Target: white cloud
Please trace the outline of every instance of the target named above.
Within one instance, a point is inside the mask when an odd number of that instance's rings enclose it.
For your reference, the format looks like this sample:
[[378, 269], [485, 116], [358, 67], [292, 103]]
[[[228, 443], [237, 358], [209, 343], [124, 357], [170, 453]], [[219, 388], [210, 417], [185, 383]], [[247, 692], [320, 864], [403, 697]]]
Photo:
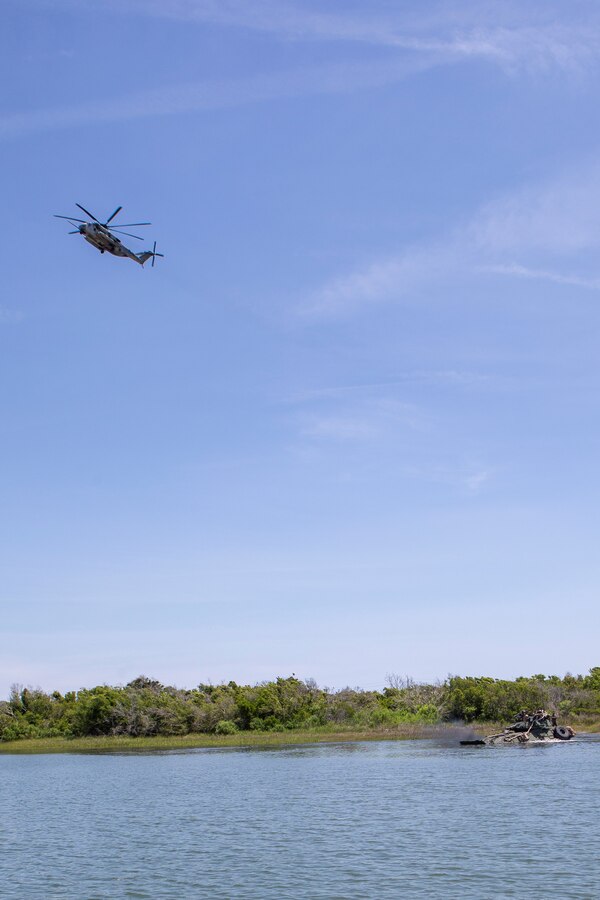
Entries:
[[[386, 392], [390, 392], [413, 384], [439, 386], [460, 387], [467, 387], [489, 385], [492, 380], [490, 375], [469, 370], [441, 369], [420, 369], [416, 370], [406, 370], [395, 377], [384, 381], [359, 382], [331, 387], [322, 387], [300, 392], [288, 398], [289, 404], [298, 404], [314, 401], [334, 400], [358, 395], [371, 396], [375, 394], [384, 396]], [[493, 380], [496, 384], [498, 380], [496, 375]]]
[[346, 478], [352, 469], [340, 468], [340, 444], [358, 454], [369, 469], [388, 466], [391, 458], [395, 459], [394, 476], [408, 481], [437, 484], [473, 495], [479, 494], [490, 482], [494, 471], [490, 467], [463, 460], [460, 448], [448, 445], [447, 440], [441, 440], [440, 423], [433, 417], [411, 405], [380, 397], [367, 404], [350, 407], [346, 404], [333, 405], [329, 412], [312, 411], [304, 413], [296, 419], [297, 439], [293, 449], [300, 457], [309, 462], [326, 458], [328, 453], [336, 453], [336, 466]]
[[435, 411], [405, 400], [406, 386], [405, 381], [394, 390], [394, 386], [365, 385], [348, 388], [326, 389], [309, 392], [289, 402], [299, 410], [286, 420], [294, 433], [294, 441], [290, 448], [300, 459], [311, 465], [316, 461], [320, 464], [327, 460], [334, 465], [336, 476], [344, 479], [362, 477], [366, 473], [387, 472], [386, 478], [439, 485], [471, 495], [480, 494], [492, 477], [494, 469], [477, 458], [465, 453], [461, 440], [449, 432], [447, 419]]
[[373, 422], [367, 419], [345, 415], [306, 415], [301, 418], [299, 431], [302, 437], [308, 438], [313, 440], [356, 441], [368, 440], [376, 436], [377, 432]]
[[338, 94], [360, 89], [374, 88], [401, 80], [407, 76], [439, 64], [440, 58], [424, 57], [417, 59], [402, 59], [391, 61], [333, 65], [265, 74], [251, 78], [193, 83], [130, 94], [107, 100], [72, 106], [36, 110], [0, 117], [0, 139], [16, 138], [45, 131], [168, 115], [172, 115], [296, 97], [309, 94]]
[[16, 324], [22, 321], [24, 317], [21, 311], [11, 309], [3, 307], [0, 307], [0, 325]]
[[571, 171], [544, 183], [531, 185], [516, 191], [485, 206], [471, 223], [469, 237], [481, 251], [493, 253], [517, 253], [524, 249], [529, 253], [568, 255], [600, 246], [600, 165], [595, 161], [580, 164]]
[[529, 268], [522, 265], [513, 264], [511, 265], [495, 265], [483, 267], [482, 271], [510, 276], [549, 281], [559, 284], [579, 287], [591, 290], [600, 290], [600, 277], [592, 278], [587, 278], [574, 275], [562, 274], [546, 270]]
[[430, 283], [434, 283], [458, 267], [452, 246], [441, 244], [414, 246], [395, 256], [376, 261], [365, 268], [333, 279], [309, 294], [299, 307], [298, 314], [303, 318], [335, 317], [388, 300], [406, 297]]
[[336, 318], [384, 302], [406, 301], [419, 298], [426, 289], [479, 277], [496, 275], [547, 280], [560, 284], [595, 290], [600, 287], [600, 267], [597, 263], [600, 251], [600, 165], [593, 162], [548, 182], [516, 191], [483, 207], [466, 223], [453, 229], [444, 238], [407, 247], [397, 255], [374, 261], [361, 269], [335, 277], [311, 292], [298, 307], [297, 314], [301, 319]]
[[[422, 8], [400, 5], [395, 9], [388, 4], [370, 3], [366, 14], [364, 6], [348, 4], [340, 11], [339, 5], [321, 3], [318, 8], [308, 2], [289, 3], [282, 0], [172, 0], [103, 0], [102, 11], [135, 16], [148, 16], [201, 25], [211, 24], [266, 32], [287, 40], [350, 42], [389, 47], [419, 53], [438, 53], [456, 58], [479, 58], [489, 60], [510, 71], [521, 68], [538, 71], [557, 67], [563, 70], [579, 70], [598, 57], [600, 50], [600, 33], [597, 11], [592, 4], [570, 4], [567, 17], [561, 4], [544, 3], [537, 6], [507, 2], [486, 4], [433, 2]], [[80, 11], [87, 8], [97, 13], [99, 7], [96, 0], [33, 0], [34, 4]]]
[[482, 469], [483, 470], [475, 471], [465, 476], [465, 484], [470, 491], [474, 493], [478, 492], [489, 479], [490, 475], [489, 471]]
[[405, 467], [404, 474], [412, 479], [440, 484], [459, 489], [473, 495], [480, 493], [492, 478], [493, 473], [490, 469], [454, 461], [453, 463], [439, 464], [432, 463], [426, 467], [422, 465]]
[[[311, 94], [341, 93], [362, 88], [378, 87], [431, 68], [476, 59], [488, 61], [511, 73], [521, 69], [542, 72], [554, 69], [581, 71], [600, 59], [600, 23], [597, 16], [570, 16], [567, 24], [532, 9], [525, 15], [521, 6], [487, 4], [481, 9], [471, 4], [456, 9], [442, 3], [432, 5], [426, 13], [373, 7], [366, 16], [362, 10], [328, 13], [307, 5], [265, 1], [249, 3], [243, 0], [104, 0], [101, 11], [138, 16], [150, 16], [203, 25], [208, 23], [267, 32], [284, 39], [361, 43], [369, 46], [399, 51], [394, 59], [280, 72], [227, 81], [194, 83], [128, 94], [120, 97], [73, 106], [33, 110], [0, 117], [0, 140], [50, 130], [165, 115], [172, 115]], [[19, 0], [30, 5], [99, 13], [97, 1], [87, 0]]]
[[292, 418], [292, 424], [301, 439], [313, 442], [344, 442], [387, 441], [409, 431], [427, 431], [429, 424], [424, 414], [412, 404], [400, 401], [391, 396], [389, 391], [372, 390], [365, 396], [358, 396], [323, 393], [304, 396], [298, 404], [304, 408]]

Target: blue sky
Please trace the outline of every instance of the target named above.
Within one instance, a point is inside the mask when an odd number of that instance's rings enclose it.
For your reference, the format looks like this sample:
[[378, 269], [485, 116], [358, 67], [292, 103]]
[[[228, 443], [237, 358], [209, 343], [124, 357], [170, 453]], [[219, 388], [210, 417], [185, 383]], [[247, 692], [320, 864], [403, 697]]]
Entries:
[[[3, 276], [0, 297], [0, 594], [3, 611], [0, 680], [67, 689], [99, 682], [125, 682], [141, 673], [187, 687], [208, 680], [254, 681], [293, 672], [331, 686], [381, 687], [390, 672], [431, 680], [452, 673], [509, 677], [536, 672], [584, 672], [598, 662], [598, 459], [600, 179], [599, 138], [600, 14], [593, 2], [472, 3], [230, 2], [202, 0], [4, 0], [0, 63], [5, 92], [0, 117], [3, 182]], [[145, 233], [166, 255], [153, 270], [99, 253], [51, 214], [76, 214], [75, 201], [104, 217], [123, 204], [123, 221], [153, 221]]]

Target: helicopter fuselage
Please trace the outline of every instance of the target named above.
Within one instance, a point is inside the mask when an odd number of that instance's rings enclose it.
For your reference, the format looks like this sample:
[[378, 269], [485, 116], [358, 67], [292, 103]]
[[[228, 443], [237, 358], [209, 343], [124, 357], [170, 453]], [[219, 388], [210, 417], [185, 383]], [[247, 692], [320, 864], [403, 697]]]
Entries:
[[[115, 225], [110, 225], [121, 210], [122, 206], [118, 207], [104, 223], [100, 222], [94, 215], [79, 204], [75, 205], [93, 221], [86, 221], [75, 217], [55, 214], [57, 218], [68, 221], [76, 229], [68, 234], [80, 234], [89, 243], [102, 253], [108, 252], [112, 255], [123, 258], [128, 258], [143, 266], [147, 260], [152, 259], [152, 267], [157, 257], [163, 257], [162, 253], [156, 253], [156, 240], [152, 250], [148, 250], [137, 253], [127, 248], [114, 233]], [[133, 227], [150, 225], [149, 221], [126, 224], [120, 227]], [[144, 240], [137, 235], [124, 231], [119, 231], [121, 233], [139, 240]]]
[[125, 247], [121, 241], [100, 224], [92, 223], [87, 223], [79, 226], [79, 231], [85, 239], [102, 253], [108, 252], [116, 256], [129, 258], [143, 265], [143, 263], [140, 257], [134, 252]]

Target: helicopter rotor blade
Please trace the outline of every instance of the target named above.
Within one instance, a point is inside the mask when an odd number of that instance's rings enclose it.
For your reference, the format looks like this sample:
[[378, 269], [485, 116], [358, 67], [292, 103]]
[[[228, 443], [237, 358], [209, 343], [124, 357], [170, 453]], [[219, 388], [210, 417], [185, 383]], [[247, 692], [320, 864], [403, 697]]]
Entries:
[[97, 218], [82, 206], [78, 203], [75, 205], [88, 215], [91, 219], [95, 221], [96, 223], [101, 224]]
[[71, 222], [81, 222], [79, 223], [85, 224], [85, 220], [81, 220], [73, 217], [65, 216], [54, 214], [54, 217], [59, 217], [57, 218], [65, 219]]
[[123, 207], [119, 206], [107, 220], [104, 224], [106, 227], [112, 221], [117, 214], [121, 211]]
[[[128, 227], [134, 227], [151, 225], [152, 223], [148, 222], [144, 222], [142, 223], [119, 223], [118, 226], [119, 228]], [[108, 227], [112, 229], [112, 225]]]
[[110, 229], [110, 230], [115, 232], [116, 233], [124, 234], [124, 235], [140, 240], [144, 240], [144, 238], [132, 234], [118, 229]]

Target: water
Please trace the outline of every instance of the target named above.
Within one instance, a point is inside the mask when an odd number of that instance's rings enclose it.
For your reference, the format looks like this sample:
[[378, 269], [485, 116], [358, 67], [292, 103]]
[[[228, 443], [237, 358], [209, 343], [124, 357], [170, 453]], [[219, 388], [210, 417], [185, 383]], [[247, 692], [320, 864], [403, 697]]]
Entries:
[[290, 747], [279, 750], [203, 750], [169, 753], [84, 755], [0, 756], [0, 897], [5, 900], [132, 898], [246, 898], [250, 900], [384, 898], [474, 898], [543, 897], [600, 899], [600, 739], [590, 736], [575, 744], [502, 748], [462, 748], [429, 741], [383, 742]]

